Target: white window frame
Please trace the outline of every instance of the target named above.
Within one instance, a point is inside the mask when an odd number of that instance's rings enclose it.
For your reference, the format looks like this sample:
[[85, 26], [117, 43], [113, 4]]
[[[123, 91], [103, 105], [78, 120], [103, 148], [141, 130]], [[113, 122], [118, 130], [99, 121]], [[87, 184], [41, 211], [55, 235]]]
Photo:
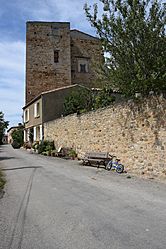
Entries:
[[37, 117], [37, 104], [35, 102], [34, 107], [34, 117]]
[[24, 112], [24, 123], [28, 122], [29, 120], [29, 109], [26, 109]]
[[[40, 117], [40, 102], [38, 102], [34, 104], [34, 116], [35, 118]], [[39, 105], [39, 111], [37, 107], [37, 106]]]

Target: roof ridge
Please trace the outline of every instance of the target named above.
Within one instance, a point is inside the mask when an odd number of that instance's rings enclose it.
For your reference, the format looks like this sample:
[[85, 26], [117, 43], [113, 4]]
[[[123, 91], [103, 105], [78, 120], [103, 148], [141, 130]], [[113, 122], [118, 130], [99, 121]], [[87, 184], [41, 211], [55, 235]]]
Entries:
[[67, 88], [71, 88], [77, 86], [83, 87], [84, 88], [88, 88], [85, 86], [77, 84], [72, 84], [74, 85], [69, 85], [57, 88], [43, 92], [42, 92], [31, 100], [31, 101], [26, 104], [23, 108], [24, 109], [33, 103], [37, 100], [43, 95], [49, 93], [62, 90]]
[[76, 31], [83, 34], [91, 37], [95, 39], [99, 39], [99, 38], [92, 35], [84, 32], [77, 29], [71, 29], [70, 32]]

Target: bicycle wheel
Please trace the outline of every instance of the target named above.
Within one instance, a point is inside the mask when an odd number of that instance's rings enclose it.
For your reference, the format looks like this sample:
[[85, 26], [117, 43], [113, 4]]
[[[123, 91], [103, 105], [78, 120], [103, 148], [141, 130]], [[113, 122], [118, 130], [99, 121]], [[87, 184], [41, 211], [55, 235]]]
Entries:
[[106, 170], [109, 170], [107, 171], [111, 170], [112, 166], [112, 161], [109, 161], [106, 166]]
[[118, 164], [116, 168], [116, 172], [119, 173], [123, 173], [124, 169], [124, 166], [122, 164]]

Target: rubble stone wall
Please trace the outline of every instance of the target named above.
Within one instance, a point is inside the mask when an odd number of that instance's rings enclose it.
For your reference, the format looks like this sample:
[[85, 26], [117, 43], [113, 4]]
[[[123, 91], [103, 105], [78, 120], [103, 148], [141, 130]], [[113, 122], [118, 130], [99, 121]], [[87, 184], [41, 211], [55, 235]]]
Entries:
[[[99, 39], [92, 37], [81, 32], [71, 31], [71, 76], [72, 84], [78, 84], [94, 88], [99, 86], [99, 84], [97, 79], [98, 73], [97, 75], [97, 70], [103, 61], [104, 58], [100, 41]], [[88, 72], [86, 73], [82, 73], [78, 71], [78, 66], [80, 58], [86, 61], [87, 61], [88, 67]], [[100, 85], [101, 87], [101, 82]]]
[[101, 151], [103, 152], [108, 151], [120, 158], [128, 172], [136, 173], [137, 174], [148, 177], [154, 177], [161, 178], [166, 180], [166, 99], [160, 97], [160, 98], [153, 97], [149, 99], [135, 103], [133, 101], [116, 104], [107, 108], [94, 111], [78, 116], [76, 114], [68, 116], [44, 124], [44, 135], [45, 139], [54, 140], [56, 147], [62, 146], [67, 147], [65, 146], [73, 147], [77, 152], [79, 156], [83, 156], [84, 153], [88, 151]]
[[[26, 104], [45, 91], [52, 90], [73, 84], [78, 84], [90, 87], [97, 87], [98, 85], [96, 78], [96, 69], [104, 58], [103, 55], [100, 40], [89, 35], [76, 30], [70, 30], [70, 23], [56, 22], [27, 22], [26, 39]], [[88, 72], [80, 72], [78, 69], [79, 60], [87, 62]], [[58, 61], [54, 58], [58, 58]]]
[[[26, 103], [30, 102], [33, 98], [45, 91], [51, 90], [65, 86], [71, 85], [71, 66], [70, 43], [70, 23], [32, 22], [27, 22], [26, 49]], [[59, 54], [59, 61], [57, 64], [54, 60], [54, 51], [57, 51]]]

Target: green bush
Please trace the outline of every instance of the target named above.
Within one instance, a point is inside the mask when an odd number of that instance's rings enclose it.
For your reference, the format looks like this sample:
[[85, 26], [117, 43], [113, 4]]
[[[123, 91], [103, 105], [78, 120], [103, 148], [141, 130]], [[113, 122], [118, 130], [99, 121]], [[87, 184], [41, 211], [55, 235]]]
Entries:
[[19, 144], [16, 140], [14, 140], [11, 145], [13, 145], [11, 146], [15, 149], [19, 149], [21, 146], [20, 142]]
[[57, 155], [57, 151], [55, 150], [51, 150], [51, 156], [54, 157]]
[[73, 149], [72, 149], [68, 152], [68, 156], [72, 158], [76, 158], [77, 156], [77, 154], [75, 150]]
[[86, 89], [79, 89], [81, 90], [74, 91], [67, 97], [66, 98], [64, 104], [64, 115], [67, 115], [75, 113], [82, 113], [86, 111], [88, 111], [92, 109], [92, 94], [90, 90]]
[[104, 87], [103, 89], [96, 92], [97, 91], [93, 91], [85, 89], [74, 91], [65, 99], [64, 106], [64, 115], [67, 115], [75, 113], [79, 114], [90, 111], [96, 109], [100, 108], [105, 107], [111, 104], [115, 101], [115, 97], [113, 95], [112, 97], [113, 90], [108, 87]]
[[0, 112], [0, 144], [2, 144], [2, 140], [5, 133], [5, 129], [8, 127], [9, 123], [9, 122], [4, 120], [4, 114], [1, 110]]
[[95, 95], [93, 99], [93, 109], [96, 109], [105, 107], [111, 104], [115, 101], [115, 96], [110, 95], [113, 93], [112, 89], [105, 87]]
[[14, 130], [11, 136], [12, 136], [13, 142], [12, 144], [13, 148], [21, 148], [19, 147], [23, 146], [24, 141], [23, 140], [23, 129], [17, 129], [19, 130]]
[[38, 150], [39, 146], [39, 142], [37, 141], [32, 144], [32, 149], [33, 147], [34, 151]]
[[50, 152], [55, 149], [54, 142], [52, 141], [43, 140], [45, 141], [41, 141], [38, 146], [38, 153], [41, 154], [42, 152], [46, 152], [49, 151]]

